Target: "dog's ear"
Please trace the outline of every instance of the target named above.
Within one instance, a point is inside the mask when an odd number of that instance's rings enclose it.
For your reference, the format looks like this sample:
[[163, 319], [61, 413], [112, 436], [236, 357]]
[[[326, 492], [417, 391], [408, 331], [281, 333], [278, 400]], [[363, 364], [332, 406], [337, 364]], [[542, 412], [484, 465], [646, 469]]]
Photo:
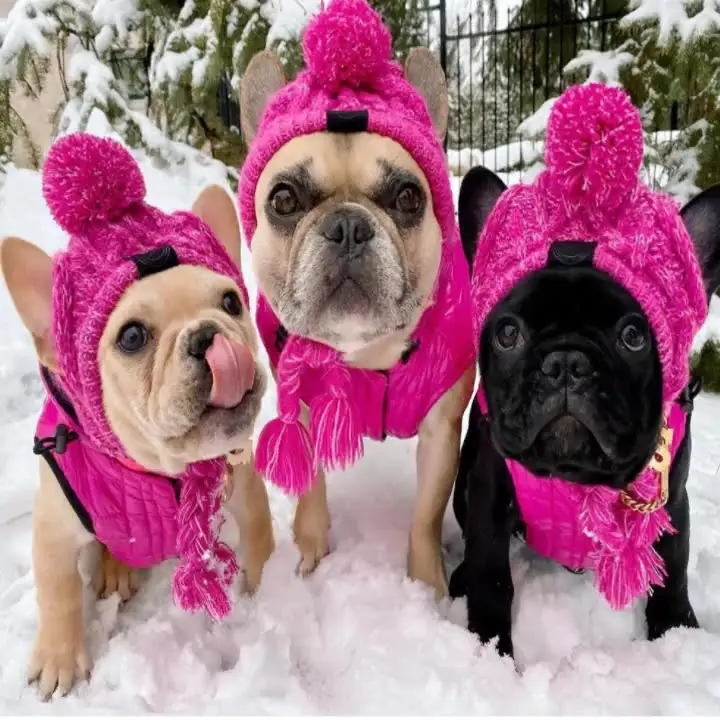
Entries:
[[286, 81], [282, 64], [278, 57], [271, 51], [262, 51], [252, 58], [242, 78], [240, 88], [240, 107], [241, 127], [246, 144], [250, 144], [256, 134], [262, 113], [270, 98], [285, 85]]
[[424, 98], [437, 136], [440, 140], [444, 139], [447, 131], [449, 107], [448, 93], [445, 75], [439, 62], [433, 53], [426, 48], [413, 48], [408, 56], [405, 65], [405, 74], [406, 78]]
[[681, 211], [681, 216], [687, 230], [693, 242], [702, 272], [708, 302], [720, 285], [720, 184], [705, 190], [689, 202]]
[[241, 233], [236, 210], [232, 198], [223, 188], [217, 185], [210, 185], [201, 191], [192, 207], [192, 212], [205, 222], [210, 228], [216, 237], [222, 244], [236, 265], [241, 269]]
[[53, 371], [58, 372], [57, 357], [51, 329], [52, 305], [52, 259], [43, 250], [28, 242], [15, 237], [9, 237], [0, 242], [0, 267], [14, 305], [22, 321], [32, 336], [40, 363]]
[[499, 177], [485, 167], [478, 166], [471, 169], [463, 179], [459, 193], [458, 202], [459, 226], [462, 244], [468, 263], [472, 267], [479, 235], [496, 203], [507, 187]]

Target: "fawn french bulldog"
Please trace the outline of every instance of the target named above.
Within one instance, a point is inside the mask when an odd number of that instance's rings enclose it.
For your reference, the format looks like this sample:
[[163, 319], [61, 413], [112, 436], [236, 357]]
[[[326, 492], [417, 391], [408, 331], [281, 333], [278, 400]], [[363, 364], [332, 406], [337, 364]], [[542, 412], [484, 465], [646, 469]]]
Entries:
[[278, 417], [265, 427], [258, 438], [257, 468], [281, 488], [300, 496], [293, 529], [301, 555], [299, 571], [310, 572], [328, 551], [329, 518], [324, 471], [349, 466], [363, 454], [363, 438], [418, 437], [417, 465], [418, 489], [410, 533], [408, 575], [429, 584], [441, 596], [447, 591], [440, 544], [441, 524], [457, 469], [462, 415], [474, 384], [475, 343], [471, 330], [469, 273], [459, 240], [442, 140], [447, 128], [448, 94], [441, 67], [429, 50], [411, 51], [404, 68], [391, 59], [391, 37], [377, 13], [363, 0], [336, 0], [312, 20], [304, 34], [305, 70], [287, 84], [278, 58], [265, 52], [253, 58], [241, 83], [240, 106], [249, 152], [241, 174], [239, 197], [244, 235], [250, 246], [259, 289], [257, 321], [278, 385]]
[[2, 272], [19, 315], [33, 337], [47, 394], [36, 432], [34, 451], [40, 458], [40, 484], [33, 513], [33, 562], [40, 622], [28, 673], [46, 699], [58, 688], [65, 694], [77, 678], [89, 674], [91, 663], [85, 643], [78, 558], [81, 547], [97, 540], [103, 548], [96, 586], [101, 594], [117, 590], [125, 600], [137, 587], [137, 570], [180, 555], [173, 581], [175, 597], [181, 606], [220, 618], [230, 610], [230, 585], [239, 569], [235, 553], [218, 539], [222, 499], [237, 521], [244, 547], [243, 568], [247, 589], [256, 587], [274, 544], [265, 485], [254, 470], [249, 442], [267, 380], [256, 360], [257, 342], [240, 268], [240, 233], [232, 200], [220, 187], [212, 186], [199, 195], [192, 212], [166, 214], [144, 202], [145, 189], [141, 171], [128, 151], [113, 141], [76, 133], [61, 139], [51, 149], [43, 170], [43, 192], [56, 221], [71, 235], [67, 249], [51, 258], [36, 246], [18, 238], [6, 238], [0, 246]]

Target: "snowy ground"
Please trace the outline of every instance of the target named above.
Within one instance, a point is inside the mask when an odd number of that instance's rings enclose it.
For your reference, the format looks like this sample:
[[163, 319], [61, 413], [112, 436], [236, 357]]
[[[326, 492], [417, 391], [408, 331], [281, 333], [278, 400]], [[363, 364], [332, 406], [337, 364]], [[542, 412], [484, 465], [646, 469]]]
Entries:
[[[303, 581], [293, 575], [297, 557], [290, 536], [292, 504], [278, 492], [270, 492], [278, 546], [255, 599], [242, 599], [228, 622], [214, 628], [201, 617], [187, 616], [171, 605], [169, 586], [171, 564], [153, 571], [141, 592], [122, 609], [115, 597], [89, 606], [89, 643], [96, 663], [92, 680], [50, 706], [42, 705], [23, 679], [36, 619], [31, 557], [30, 514], [37, 477], [30, 442], [42, 396], [31, 347], [2, 286], [0, 293], [0, 644], [0, 713], [54, 713], [69, 714], [162, 712], [288, 714], [310, 713], [467, 714], [718, 714], [720, 707], [720, 517], [720, 398], [700, 397], [693, 425], [694, 454], [690, 488], [693, 526], [690, 578], [691, 596], [704, 631], [675, 631], [653, 645], [645, 642], [641, 608], [623, 613], [611, 612], [585, 578], [574, 576], [517, 548], [513, 564], [516, 593], [514, 638], [519, 671], [465, 631], [463, 602], [436, 604], [428, 590], [405, 579], [406, 539], [414, 494], [414, 442], [369, 445], [364, 460], [353, 471], [330, 478], [333, 551], [312, 578]], [[65, 240], [42, 204], [38, 174], [12, 170], [0, 192], [0, 235], [17, 234], [55, 251]], [[169, 176], [145, 165], [150, 201], [168, 210], [189, 207], [198, 189], [212, 176], [212, 169], [195, 167]], [[458, 529], [449, 512], [444, 530], [450, 565], [456, 564], [461, 546]], [[262, 420], [271, 416], [275, 393], [268, 393]], [[720, 312], [715, 312], [708, 330], [720, 329]]]

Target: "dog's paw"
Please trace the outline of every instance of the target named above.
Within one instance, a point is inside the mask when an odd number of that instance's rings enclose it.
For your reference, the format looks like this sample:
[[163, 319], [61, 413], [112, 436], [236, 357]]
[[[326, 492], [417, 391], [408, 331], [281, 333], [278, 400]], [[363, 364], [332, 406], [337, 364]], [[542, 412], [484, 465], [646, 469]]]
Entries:
[[56, 632], [48, 633], [40, 632], [36, 639], [29, 666], [27, 676], [29, 683], [36, 683], [43, 701], [49, 701], [57, 689], [65, 697], [78, 679], [89, 679], [91, 667], [90, 657], [87, 651], [82, 628], [63, 627]]
[[329, 554], [329, 546], [327, 533], [319, 532], [321, 533], [296, 533], [295, 541], [301, 556], [296, 569], [296, 574], [302, 577], [306, 577], [312, 573], [317, 567], [322, 559]]
[[244, 592], [253, 595], [260, 584], [265, 564], [271, 555], [274, 549], [274, 543], [272, 534], [256, 542], [253, 546], [247, 549], [242, 565], [244, 578]]
[[100, 559], [92, 582], [98, 598], [106, 598], [117, 592], [123, 602], [129, 600], [140, 587], [140, 572], [118, 561], [103, 545]]
[[434, 589], [436, 599], [440, 600], [448, 595], [448, 587], [442, 555], [439, 545], [430, 537], [424, 537], [417, 535], [411, 535], [408, 556], [408, 575], [411, 580], [422, 582]]
[[699, 624], [691, 606], [688, 601], [687, 603], [679, 603], [670, 607], [665, 607], [661, 612], [656, 608], [648, 607], [647, 616], [648, 640], [653, 641], [660, 638], [669, 630], [680, 627], [693, 628], [699, 628]]

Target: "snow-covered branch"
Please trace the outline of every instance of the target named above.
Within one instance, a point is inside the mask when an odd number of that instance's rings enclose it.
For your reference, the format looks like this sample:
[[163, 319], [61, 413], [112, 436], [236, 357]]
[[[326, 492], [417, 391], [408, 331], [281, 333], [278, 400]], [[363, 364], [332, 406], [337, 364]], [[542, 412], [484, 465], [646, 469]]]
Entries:
[[676, 32], [684, 43], [695, 37], [715, 30], [720, 30], [720, 0], [702, 0], [702, 7], [692, 15], [690, 8], [697, 5], [689, 0], [631, 0], [630, 5], [632, 11], [623, 18], [622, 23], [627, 26], [641, 22], [656, 21], [658, 25], [658, 39], [661, 44], [667, 44]]

